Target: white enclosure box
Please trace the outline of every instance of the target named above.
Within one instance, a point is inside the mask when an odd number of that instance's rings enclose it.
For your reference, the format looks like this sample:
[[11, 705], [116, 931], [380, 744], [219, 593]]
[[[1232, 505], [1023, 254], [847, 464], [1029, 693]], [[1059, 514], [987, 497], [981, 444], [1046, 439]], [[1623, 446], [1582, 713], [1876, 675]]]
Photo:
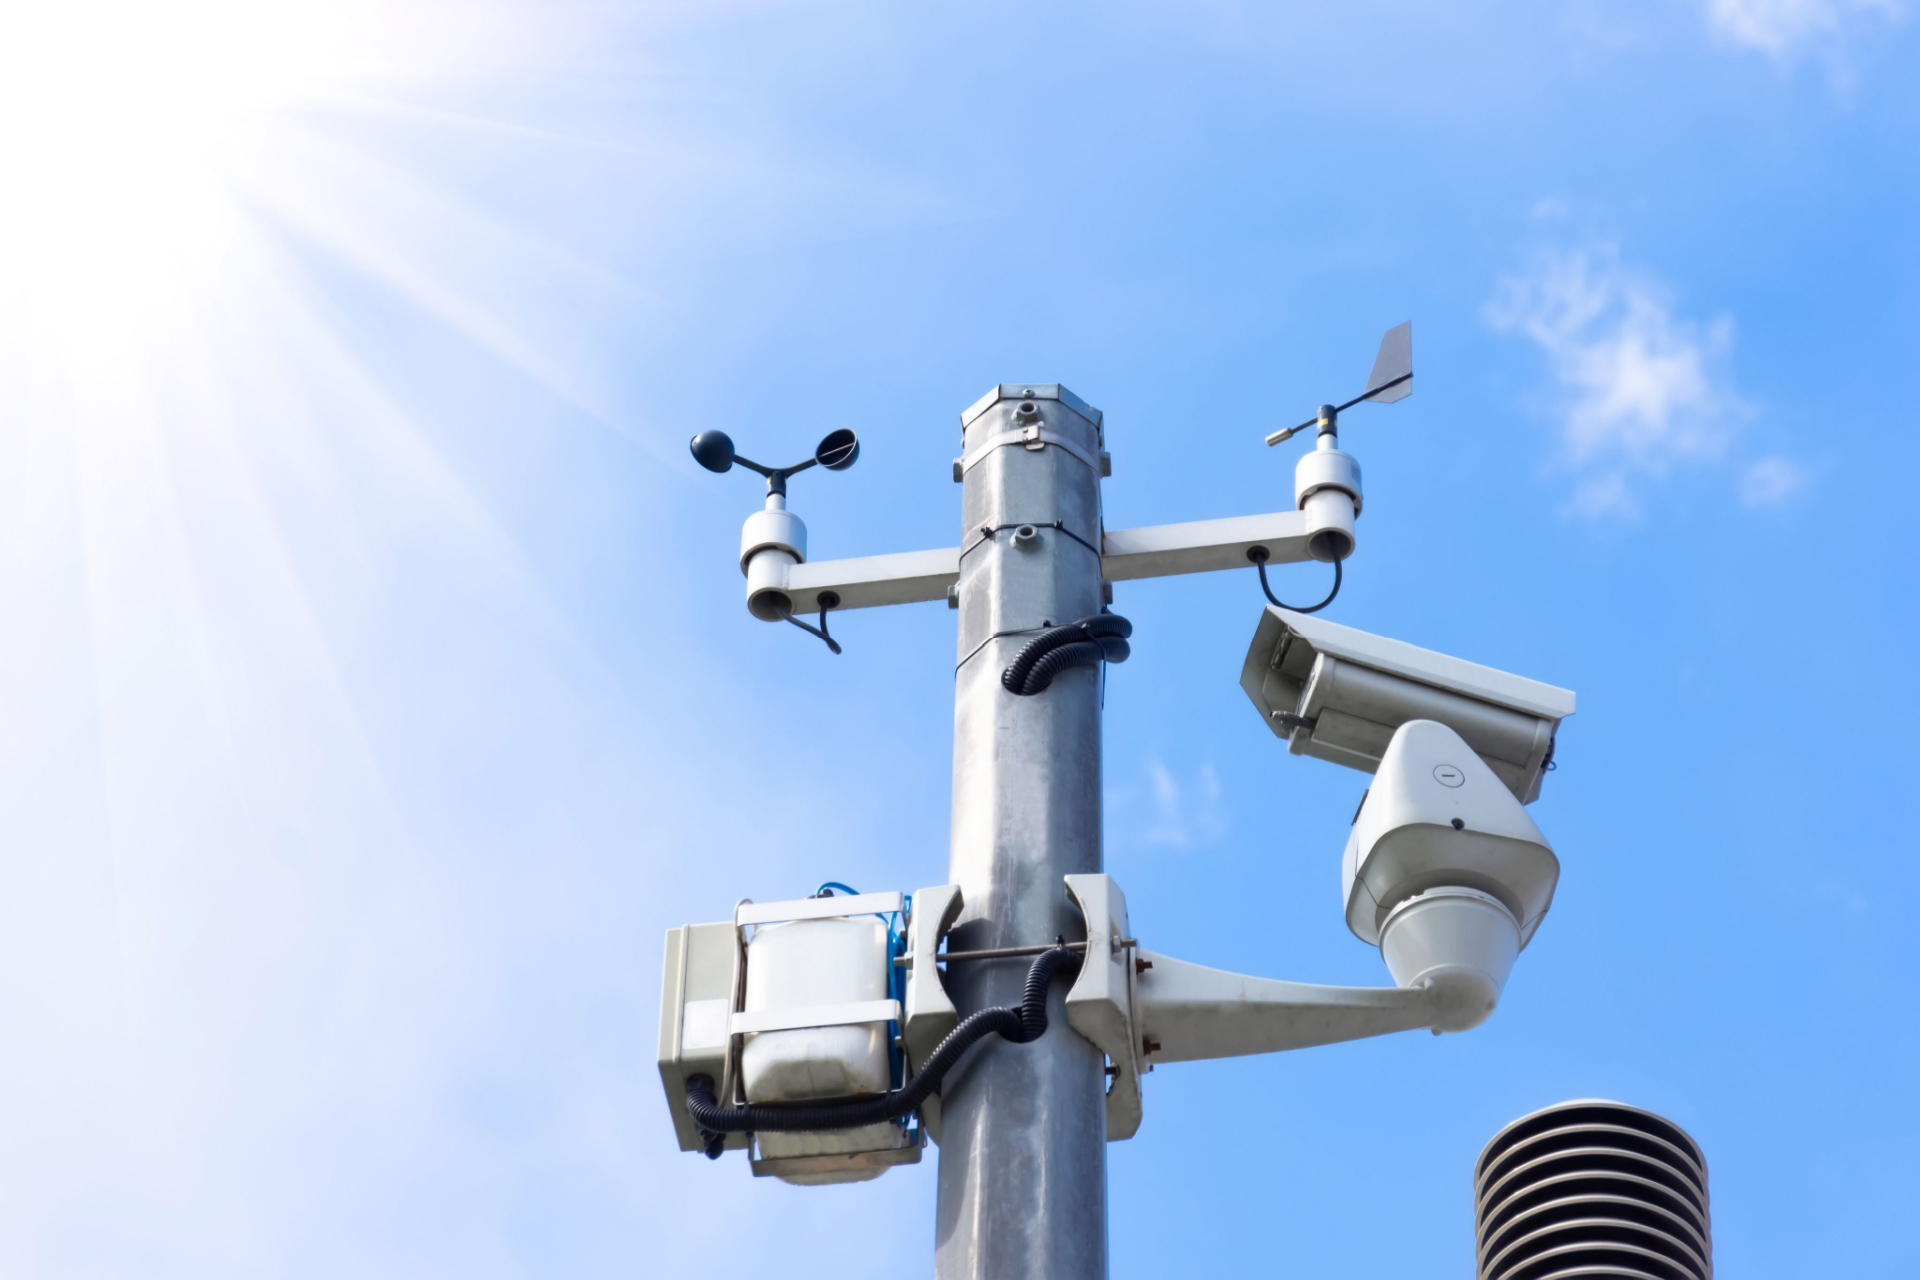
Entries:
[[[886, 927], [879, 918], [866, 916], [793, 921], [759, 927], [747, 947], [744, 1013], [784, 1014], [887, 1000], [892, 966]], [[757, 1032], [743, 1037], [741, 1064], [743, 1092], [750, 1103], [782, 1103], [886, 1093], [892, 1083], [887, 1021]], [[855, 1129], [810, 1133], [763, 1132], [756, 1135], [757, 1161], [788, 1181], [804, 1185], [866, 1180], [882, 1175], [888, 1165], [843, 1159], [855, 1153], [902, 1148], [910, 1139], [898, 1124], [885, 1122]], [[800, 1165], [796, 1161], [820, 1157], [844, 1157]]]
[[[700, 1151], [704, 1145], [685, 1105], [686, 1080], [695, 1075], [707, 1075], [718, 1086], [725, 1076], [729, 1047], [729, 1021], [736, 1002], [739, 974], [738, 930], [728, 921], [683, 926], [667, 930], [663, 974], [658, 1047], [658, 1067], [681, 1151]], [[742, 1149], [748, 1145], [745, 1133], [728, 1135], [727, 1149]]]
[[1286, 609], [1269, 606], [1263, 613], [1242, 669], [1241, 684], [1272, 732], [1288, 741], [1290, 751], [1371, 772], [1378, 766], [1396, 729], [1411, 719], [1431, 719], [1451, 727], [1524, 804], [1536, 799], [1560, 721], [1575, 711], [1575, 695], [1569, 691]]
[[[892, 966], [886, 927], [879, 918], [868, 916], [797, 921], [758, 928], [748, 946], [744, 1006], [746, 1013], [782, 1013], [810, 1008], [887, 1000]], [[755, 1033], [745, 1036], [741, 1056], [743, 1090], [749, 1102], [793, 1102], [887, 1092], [891, 1082], [887, 1022], [871, 1022]]]
[[[739, 905], [735, 925], [752, 931], [742, 950], [745, 967], [740, 1010], [729, 1023], [739, 1040], [739, 1090], [750, 1103], [789, 1103], [885, 1094], [892, 1086], [892, 1034], [903, 1013], [891, 994], [894, 969], [887, 917], [899, 919], [906, 905], [901, 894], [888, 893]], [[859, 1181], [877, 1177], [893, 1165], [919, 1159], [920, 1131], [889, 1121], [857, 1128], [816, 1132], [756, 1132], [751, 1153], [754, 1173], [804, 1185]]]
[[[925, 1053], [958, 1019], [930, 963], [916, 986], [895, 960], [910, 933], [930, 956], [960, 908], [957, 885], [922, 890], [926, 917], [916, 922], [902, 893], [892, 892], [762, 903], [741, 900], [731, 921], [669, 930], [661, 1010], [659, 1068], [681, 1148], [687, 1152], [705, 1148], [686, 1107], [686, 1081], [697, 1074], [709, 1077], [721, 1107], [867, 1098], [893, 1090], [900, 1040], [915, 1039]], [[753, 1173], [804, 1185], [859, 1181], [920, 1158], [925, 1126], [890, 1121], [856, 1128], [809, 1132], [729, 1133], [725, 1146], [748, 1149]], [[895, 995], [896, 971], [905, 979], [909, 1017]]]

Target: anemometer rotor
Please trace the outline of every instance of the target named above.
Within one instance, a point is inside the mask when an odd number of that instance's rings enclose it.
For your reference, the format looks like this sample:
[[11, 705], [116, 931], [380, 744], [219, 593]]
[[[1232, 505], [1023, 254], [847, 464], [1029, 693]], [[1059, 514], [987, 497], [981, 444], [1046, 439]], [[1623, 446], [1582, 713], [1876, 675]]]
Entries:
[[850, 468], [860, 455], [857, 433], [845, 427], [829, 432], [817, 445], [812, 457], [796, 464], [773, 468], [738, 454], [729, 435], [714, 429], [697, 434], [688, 444], [693, 457], [704, 469], [723, 474], [737, 464], [766, 478], [765, 508], [749, 517], [742, 530], [741, 567], [748, 580], [748, 608], [754, 616], [767, 621], [786, 621], [819, 638], [837, 656], [843, 649], [827, 632], [826, 613], [841, 602], [837, 592], [820, 591], [815, 599], [820, 613], [817, 627], [793, 617], [793, 598], [783, 586], [786, 570], [806, 560], [806, 529], [799, 517], [786, 509], [788, 477], [817, 465], [834, 472]]
[[785, 496], [787, 477], [817, 465], [836, 472], [851, 467], [859, 456], [859, 443], [856, 433], [843, 427], [829, 433], [817, 445], [812, 457], [802, 462], [782, 467], [770, 467], [753, 461], [737, 453], [730, 437], [724, 432], [713, 430], [702, 432], [692, 438], [689, 448], [694, 458], [705, 468], [716, 473], [725, 473], [737, 464], [766, 477], [768, 494]]

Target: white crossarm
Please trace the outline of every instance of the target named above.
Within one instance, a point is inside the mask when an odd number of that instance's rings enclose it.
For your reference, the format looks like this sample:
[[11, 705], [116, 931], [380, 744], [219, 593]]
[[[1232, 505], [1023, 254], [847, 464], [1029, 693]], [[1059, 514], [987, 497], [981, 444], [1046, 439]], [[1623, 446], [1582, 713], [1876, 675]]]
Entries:
[[1135, 1024], [1148, 1050], [1148, 1065], [1285, 1051], [1431, 1026], [1435, 1012], [1425, 989], [1322, 986], [1240, 975], [1142, 951], [1137, 956], [1148, 965], [1138, 979]]
[[1249, 567], [1248, 550], [1255, 545], [1267, 547], [1271, 564], [1309, 560], [1307, 518], [1301, 511], [1288, 511], [1265, 514], [1110, 531], [1104, 537], [1102, 572], [1108, 582]]
[[795, 564], [788, 568], [785, 586], [797, 615], [804, 616], [819, 611], [819, 593], [830, 590], [841, 597], [834, 610], [942, 600], [959, 576], [959, 548], [943, 548], [912, 552]]
[[[1248, 567], [1247, 550], [1256, 545], [1268, 547], [1271, 564], [1308, 560], [1306, 516], [1299, 511], [1285, 512], [1109, 531], [1103, 537], [1102, 574], [1110, 582]], [[832, 591], [840, 597], [834, 611], [944, 599], [959, 577], [960, 548], [943, 548], [893, 554], [795, 564], [785, 569], [785, 586], [795, 614], [803, 617], [818, 612], [821, 592]]]

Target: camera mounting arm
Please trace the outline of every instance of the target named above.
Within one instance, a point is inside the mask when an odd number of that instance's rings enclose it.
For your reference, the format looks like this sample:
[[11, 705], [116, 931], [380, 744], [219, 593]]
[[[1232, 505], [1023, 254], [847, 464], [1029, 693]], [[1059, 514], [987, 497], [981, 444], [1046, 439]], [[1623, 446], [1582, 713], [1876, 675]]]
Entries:
[[1083, 910], [1087, 927], [1086, 958], [1066, 1001], [1069, 1024], [1109, 1057], [1111, 1081], [1105, 1103], [1108, 1141], [1133, 1137], [1144, 1117], [1138, 1077], [1158, 1064], [1280, 1052], [1411, 1030], [1464, 1031], [1483, 1021], [1491, 1009], [1466, 1006], [1452, 989], [1436, 984], [1401, 987], [1352, 987], [1294, 983], [1213, 969], [1140, 949], [1129, 933], [1124, 895], [1112, 878], [1098, 873], [1065, 876], [1068, 897]]

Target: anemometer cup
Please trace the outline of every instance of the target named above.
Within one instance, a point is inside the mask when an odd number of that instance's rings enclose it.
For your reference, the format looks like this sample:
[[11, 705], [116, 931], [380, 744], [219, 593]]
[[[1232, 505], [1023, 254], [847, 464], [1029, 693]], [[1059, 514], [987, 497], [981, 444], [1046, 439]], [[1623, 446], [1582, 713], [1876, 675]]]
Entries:
[[695, 435], [688, 444], [693, 458], [704, 468], [715, 473], [724, 473], [730, 470], [735, 460], [734, 444], [726, 433], [715, 430], [709, 430]]
[[852, 466], [859, 456], [859, 443], [855, 432], [849, 429], [841, 428], [831, 432], [820, 441], [814, 453], [814, 462], [826, 469], [835, 471], [844, 470]]

